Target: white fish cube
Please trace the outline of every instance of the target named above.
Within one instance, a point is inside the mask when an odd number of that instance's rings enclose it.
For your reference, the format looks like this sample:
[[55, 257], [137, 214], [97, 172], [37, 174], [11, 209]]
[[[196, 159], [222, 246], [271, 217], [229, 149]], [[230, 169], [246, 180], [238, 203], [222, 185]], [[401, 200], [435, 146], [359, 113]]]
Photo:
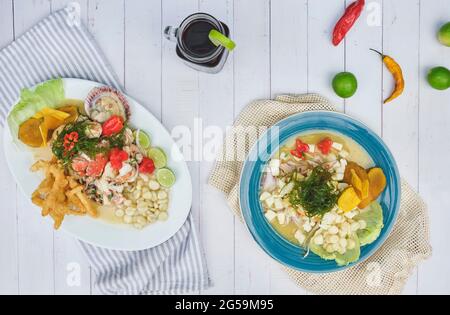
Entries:
[[270, 193], [265, 191], [265, 192], [262, 193], [260, 197], [261, 202], [262, 201], [264, 201], [272, 196], [271, 195]]
[[305, 222], [307, 223], [303, 224], [303, 226], [302, 226], [305, 232], [310, 232], [312, 229], [312, 227], [310, 223], [309, 222]]
[[269, 211], [265, 212], [265, 216], [268, 221], [271, 222], [275, 219], [276, 216], [277, 218], [277, 214], [273, 211], [271, 210], [267, 210]]
[[332, 179], [336, 181], [340, 181], [343, 180], [344, 176], [344, 173], [338, 172], [340, 173], [336, 173], [332, 175]]
[[284, 207], [282, 200], [279, 198], [275, 198], [274, 201], [274, 205], [276, 210], [282, 210]]
[[315, 148], [316, 148], [315, 144], [308, 144], [309, 148], [309, 152], [314, 153], [315, 152]]
[[343, 158], [349, 157], [348, 156], [349, 154], [350, 153], [345, 150], [341, 150], [339, 153], [339, 155]]
[[277, 217], [279, 224], [284, 225], [286, 221], [286, 216], [284, 212], [280, 212], [282, 213], [278, 213], [277, 216]]
[[272, 196], [268, 197], [266, 200], [265, 198], [265, 202], [267, 206], [268, 208], [269, 206], [269, 208], [273, 206], [274, 202], [274, 198], [275, 197]]
[[279, 176], [280, 172], [279, 168], [280, 166], [280, 160], [278, 159], [272, 159], [269, 163], [269, 167], [272, 175], [276, 177], [277, 176]]
[[343, 145], [341, 143], [333, 142], [332, 147], [337, 150], [340, 151], [343, 149]]
[[303, 244], [305, 242], [306, 238], [306, 236], [299, 230], [297, 230], [294, 236], [299, 242], [301, 244]]

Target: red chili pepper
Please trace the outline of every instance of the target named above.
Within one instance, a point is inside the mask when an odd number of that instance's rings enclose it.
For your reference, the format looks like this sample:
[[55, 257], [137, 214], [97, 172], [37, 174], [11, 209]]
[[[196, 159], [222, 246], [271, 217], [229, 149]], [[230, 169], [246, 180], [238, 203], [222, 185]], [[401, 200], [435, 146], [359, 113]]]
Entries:
[[142, 173], [152, 174], [154, 172], [155, 168], [155, 166], [153, 160], [149, 158], [146, 157], [145, 156], [139, 166], [139, 172]]
[[337, 23], [334, 29], [332, 41], [333, 45], [337, 46], [343, 39], [359, 17], [363, 9], [365, 4], [365, 0], [357, 0], [348, 6], [344, 14]]
[[322, 152], [322, 154], [326, 155], [330, 153], [331, 148], [333, 144], [333, 141], [329, 138], [325, 138], [317, 144], [318, 149]]
[[63, 145], [65, 150], [67, 151], [71, 151], [74, 147], [75, 145], [78, 141], [78, 137], [79, 137], [78, 133], [75, 131], [65, 135]]
[[121, 169], [122, 167], [122, 163], [128, 159], [128, 153], [118, 148], [113, 148], [110, 152], [109, 160], [113, 169], [117, 171]]
[[107, 120], [103, 123], [102, 128], [102, 135], [108, 137], [118, 133], [123, 129], [124, 125], [123, 118], [119, 116], [115, 115], [113, 115]]

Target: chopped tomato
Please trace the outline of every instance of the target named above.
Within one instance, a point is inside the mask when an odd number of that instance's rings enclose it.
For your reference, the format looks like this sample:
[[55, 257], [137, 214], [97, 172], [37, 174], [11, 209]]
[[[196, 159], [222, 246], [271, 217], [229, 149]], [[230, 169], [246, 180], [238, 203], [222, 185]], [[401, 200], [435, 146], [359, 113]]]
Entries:
[[309, 151], [309, 145], [301, 141], [301, 139], [296, 139], [295, 149], [290, 151], [291, 155], [292, 155], [298, 158], [300, 158], [304, 159], [303, 153]]
[[296, 139], [296, 147], [297, 151], [302, 152], [308, 152], [309, 150], [309, 145], [301, 141], [301, 139]]
[[86, 169], [86, 175], [90, 177], [100, 177], [103, 172], [104, 169], [107, 162], [107, 158], [102, 154], [97, 154], [95, 160], [89, 162], [89, 163]]
[[333, 144], [333, 141], [329, 138], [325, 138], [317, 144], [318, 149], [325, 155], [329, 154]]
[[290, 151], [291, 155], [292, 155], [298, 158], [303, 158], [303, 154], [300, 152], [296, 150], [292, 150]]
[[122, 163], [128, 159], [128, 153], [118, 148], [113, 148], [110, 153], [109, 160], [113, 169], [117, 171], [121, 169], [122, 167]]
[[115, 115], [113, 115], [107, 120], [103, 123], [102, 128], [102, 135], [108, 137], [118, 133], [122, 130], [124, 126], [124, 122], [122, 117]]
[[142, 173], [152, 174], [154, 172], [155, 168], [154, 161], [151, 159], [145, 156], [139, 166], [139, 172]]

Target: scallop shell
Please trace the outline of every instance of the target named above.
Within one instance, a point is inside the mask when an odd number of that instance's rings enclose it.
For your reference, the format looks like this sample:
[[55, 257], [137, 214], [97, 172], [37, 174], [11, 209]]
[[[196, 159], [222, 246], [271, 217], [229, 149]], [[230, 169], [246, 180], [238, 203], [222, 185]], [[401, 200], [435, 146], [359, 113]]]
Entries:
[[130, 116], [130, 108], [128, 102], [126, 98], [122, 93], [115, 89], [107, 86], [103, 86], [101, 87], [95, 88], [91, 90], [85, 100], [85, 110], [87, 115], [92, 119], [91, 114], [90, 116], [91, 109], [94, 103], [101, 97], [108, 96], [113, 98], [117, 100], [120, 105], [121, 103], [122, 107], [121, 113], [122, 112], [124, 116], [124, 120], [128, 120]]

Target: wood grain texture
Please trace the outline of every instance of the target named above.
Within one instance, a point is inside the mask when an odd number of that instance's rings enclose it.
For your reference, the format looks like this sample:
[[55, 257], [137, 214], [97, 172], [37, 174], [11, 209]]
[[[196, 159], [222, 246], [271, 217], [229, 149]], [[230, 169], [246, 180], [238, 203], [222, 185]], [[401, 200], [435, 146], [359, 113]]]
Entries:
[[[442, 157], [450, 154], [447, 127], [449, 117], [450, 90], [437, 91], [430, 88], [425, 79], [427, 69], [441, 64], [449, 68], [448, 49], [437, 42], [436, 35], [439, 25], [450, 19], [448, 12], [450, 2], [446, 0], [366, 0], [366, 9], [345, 40], [337, 47], [331, 46], [331, 34], [335, 23], [352, 0], [308, 0], [77, 0], [80, 6], [81, 17], [94, 36], [127, 92], [159, 118], [178, 141], [181, 131], [191, 131], [191, 147], [186, 146], [194, 190], [193, 211], [203, 244], [214, 286], [198, 294], [303, 294], [308, 293], [294, 285], [280, 269], [254, 242], [241, 222], [235, 219], [227, 207], [223, 196], [205, 183], [213, 163], [210, 154], [212, 137], [224, 130], [250, 101], [283, 93], [317, 92], [328, 98], [337, 108], [363, 121], [384, 138], [394, 154], [402, 174], [421, 194], [429, 205], [434, 256], [415, 270], [403, 293], [450, 293], [450, 259], [446, 226], [450, 218], [446, 210], [450, 205], [447, 197], [449, 172], [442, 164]], [[0, 175], [0, 194], [5, 197], [0, 215], [0, 293], [98, 294], [93, 285], [94, 275], [74, 239], [62, 233], [54, 233], [16, 187], [9, 172], [5, 170]], [[162, 31], [166, 25], [178, 25], [187, 15], [200, 11], [208, 12], [228, 24], [237, 46], [221, 73], [212, 75], [197, 72], [185, 66], [175, 55], [175, 45], [163, 38]], [[48, 14], [65, 6], [71, 0], [0, 0], [0, 48], [6, 45]], [[402, 65], [406, 81], [405, 93], [392, 103], [383, 106], [382, 101], [391, 92], [393, 80], [379, 58], [369, 48], [381, 50], [395, 58]], [[357, 76], [359, 85], [357, 93], [345, 101], [335, 95], [331, 87], [332, 76], [341, 71], [351, 71]], [[67, 281], [74, 269], [74, 263], [78, 264], [81, 272], [81, 284], [73, 286]]]

